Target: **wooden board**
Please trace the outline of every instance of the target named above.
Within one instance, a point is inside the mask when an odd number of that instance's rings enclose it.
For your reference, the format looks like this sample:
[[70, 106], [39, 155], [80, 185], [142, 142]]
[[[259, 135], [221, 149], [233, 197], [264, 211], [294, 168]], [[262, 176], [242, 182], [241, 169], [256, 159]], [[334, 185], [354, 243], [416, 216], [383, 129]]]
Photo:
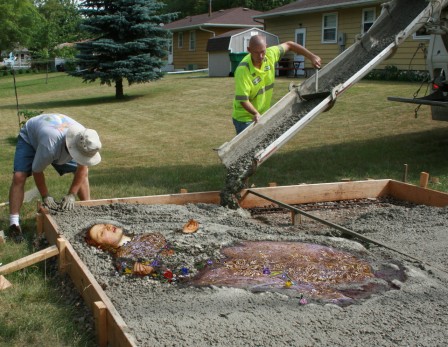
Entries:
[[3, 290], [8, 288], [12, 286], [12, 284], [2, 275], [0, 275], [0, 290]]
[[[373, 180], [346, 182], [329, 183], [317, 184], [252, 188], [251, 189], [260, 193], [289, 204], [294, 204], [355, 199], [384, 196], [388, 194], [388, 185], [391, 180], [385, 179], [383, 180]], [[220, 198], [219, 191], [213, 191], [211, 192], [183, 193], [175, 194], [122, 198], [81, 201], [76, 203], [83, 206], [92, 206], [118, 203], [141, 204], [176, 204], [180, 205], [190, 203], [203, 203], [220, 204]], [[247, 194], [246, 189], [241, 192], [242, 198], [240, 202], [241, 207], [246, 208], [269, 206], [271, 204], [260, 198]]]
[[5, 275], [11, 273], [29, 266], [59, 254], [58, 248], [54, 245], [53, 245], [46, 248], [14, 261], [0, 267], [0, 275]]
[[[303, 185], [270, 187], [264, 188], [256, 188], [250, 189], [256, 192], [287, 204], [293, 204], [310, 203], [346, 200], [368, 198], [374, 198], [388, 195], [388, 185], [391, 180], [365, 180], [367, 181], [345, 182]], [[272, 203], [263, 199], [247, 193], [243, 190], [240, 203], [241, 207], [246, 208], [270, 206]]]
[[[250, 189], [286, 204], [296, 204], [347, 200], [369, 198], [390, 197], [415, 203], [439, 207], [448, 206], [448, 194], [392, 180], [386, 179], [382, 180], [375, 180], [287, 186], [276, 186]], [[65, 258], [60, 260], [64, 269], [68, 273], [87, 304], [97, 316], [100, 308], [103, 316], [106, 309], [106, 323], [103, 318], [97, 320], [102, 327], [107, 326], [107, 334], [105, 338], [103, 330], [97, 341], [102, 345], [106, 343], [110, 346], [137, 346], [135, 339], [130, 333], [126, 324], [89, 270], [81, 260], [68, 241], [64, 239], [56, 223], [46, 209], [41, 208], [37, 216], [37, 228], [39, 232], [45, 233], [47, 240], [52, 244], [64, 242], [65, 248], [61, 255]], [[200, 192], [198, 193], [186, 193], [152, 196], [106, 199], [77, 202], [78, 205], [87, 206], [92, 206], [116, 203], [143, 204], [173, 204], [204, 203], [219, 204], [220, 199], [219, 192]], [[240, 203], [243, 208], [264, 207], [272, 205], [272, 203], [243, 190]]]
[[442, 192], [429, 189], [422, 188], [409, 184], [396, 181], [391, 181], [388, 186], [389, 188], [389, 195], [399, 200], [407, 201], [412, 203], [431, 206], [438, 207], [443, 207], [448, 206], [448, 194]]
[[59, 234], [57, 226], [54, 220], [51, 216], [45, 209], [41, 209], [43, 218], [43, 229], [48, 240], [55, 242], [59, 239], [59, 243], [64, 239], [65, 249], [61, 254], [65, 255], [65, 259], [60, 260], [64, 265], [64, 271], [68, 273], [78, 291], [82, 296], [88, 307], [93, 311], [95, 302], [101, 301], [105, 305], [107, 312], [106, 316], [107, 336], [107, 340], [110, 346], [135, 346], [137, 345], [133, 336], [129, 333], [129, 329], [110, 300], [89, 270], [81, 260], [69, 242]]
[[82, 201], [76, 203], [83, 206], [92, 206], [119, 203], [144, 204], [174, 204], [179, 205], [189, 203], [202, 203], [219, 204], [220, 200], [219, 191], [213, 191], [211, 192], [185, 193], [163, 195], [147, 196], [122, 198], [106, 199]]

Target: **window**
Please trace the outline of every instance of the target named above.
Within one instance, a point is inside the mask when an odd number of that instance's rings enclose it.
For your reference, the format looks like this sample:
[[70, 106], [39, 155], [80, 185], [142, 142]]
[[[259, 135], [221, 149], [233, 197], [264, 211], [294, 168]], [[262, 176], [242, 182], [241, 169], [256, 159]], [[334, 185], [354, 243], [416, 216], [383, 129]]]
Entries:
[[190, 51], [194, 51], [196, 48], [196, 32], [194, 31], [190, 31], [189, 36], [189, 49]]
[[362, 22], [362, 34], [366, 33], [370, 28], [373, 24], [376, 19], [376, 12], [374, 8], [371, 8], [367, 9], [363, 9]]
[[338, 18], [336, 13], [333, 13], [329, 14], [324, 14], [323, 16], [322, 41], [324, 43], [335, 43], [337, 42], [336, 37], [337, 39], [337, 22]]
[[413, 39], [418, 40], [428, 40], [430, 39], [430, 35], [424, 26], [418, 30], [413, 35]]
[[178, 48], [183, 48], [183, 32], [179, 32], [178, 35]]

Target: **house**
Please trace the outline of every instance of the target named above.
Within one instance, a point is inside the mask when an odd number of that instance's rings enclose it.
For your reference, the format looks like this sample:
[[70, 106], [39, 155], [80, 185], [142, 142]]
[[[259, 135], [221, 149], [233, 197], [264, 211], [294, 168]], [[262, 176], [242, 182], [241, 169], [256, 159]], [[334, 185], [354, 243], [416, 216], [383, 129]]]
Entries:
[[209, 39], [235, 29], [254, 28], [264, 29], [262, 21], [254, 21], [253, 16], [261, 14], [261, 12], [241, 7], [237, 8], [227, 9], [194, 16], [190, 16], [183, 19], [166, 24], [164, 28], [169, 30], [173, 33], [172, 46], [172, 62], [175, 70], [179, 70], [184, 69], [188, 70], [208, 68], [208, 54], [206, 50], [207, 44]]
[[31, 56], [29, 51], [25, 48], [21, 48], [11, 51], [4, 51], [0, 52], [0, 55], [2, 58], [0, 62], [0, 66], [10, 67], [16, 69], [29, 69], [31, 66]]
[[232, 75], [236, 67], [247, 52], [248, 43], [251, 37], [255, 35], [262, 35], [266, 37], [266, 41], [268, 46], [278, 45], [279, 41], [277, 36], [260, 29], [255, 27], [248, 29], [241, 29], [233, 30], [209, 39], [207, 45], [209, 73], [209, 77], [222, 77]]
[[[324, 64], [330, 61], [355, 42], [357, 38], [368, 30], [381, 12], [381, 4], [387, 1], [375, 0], [300, 0], [254, 16], [254, 20], [263, 20], [265, 24], [265, 30], [277, 34], [281, 43], [290, 40], [301, 44], [322, 58]], [[426, 70], [425, 63], [425, 47], [429, 42], [429, 35], [416, 33], [405, 41], [398, 49], [394, 56], [380, 64], [378, 68], [383, 69], [387, 66], [394, 66], [401, 70]], [[305, 67], [311, 68], [310, 62], [305, 61]], [[296, 59], [301, 57], [293, 57]]]

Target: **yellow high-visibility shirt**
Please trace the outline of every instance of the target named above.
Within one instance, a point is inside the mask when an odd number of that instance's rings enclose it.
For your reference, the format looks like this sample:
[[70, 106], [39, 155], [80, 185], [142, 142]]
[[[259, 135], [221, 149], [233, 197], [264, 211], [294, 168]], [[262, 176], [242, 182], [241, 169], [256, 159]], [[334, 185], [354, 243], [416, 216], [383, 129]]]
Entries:
[[246, 55], [235, 70], [235, 96], [233, 104], [233, 110], [232, 117], [237, 120], [243, 122], [247, 122], [252, 121], [252, 115], [242, 107], [241, 102], [250, 101], [261, 115], [270, 108], [275, 79], [275, 65], [285, 53], [282, 45], [266, 48], [266, 54], [264, 60], [260, 69], [255, 68], [252, 62], [250, 54]]

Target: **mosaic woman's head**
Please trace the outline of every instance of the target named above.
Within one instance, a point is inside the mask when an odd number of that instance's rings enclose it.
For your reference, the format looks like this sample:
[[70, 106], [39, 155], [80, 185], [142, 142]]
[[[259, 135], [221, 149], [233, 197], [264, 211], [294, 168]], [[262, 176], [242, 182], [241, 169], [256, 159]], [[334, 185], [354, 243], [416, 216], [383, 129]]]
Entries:
[[123, 228], [119, 227], [112, 224], [104, 223], [99, 224], [95, 224], [88, 229], [85, 236], [85, 240], [89, 245], [103, 249], [114, 248], [119, 247], [121, 242], [124, 235]]

